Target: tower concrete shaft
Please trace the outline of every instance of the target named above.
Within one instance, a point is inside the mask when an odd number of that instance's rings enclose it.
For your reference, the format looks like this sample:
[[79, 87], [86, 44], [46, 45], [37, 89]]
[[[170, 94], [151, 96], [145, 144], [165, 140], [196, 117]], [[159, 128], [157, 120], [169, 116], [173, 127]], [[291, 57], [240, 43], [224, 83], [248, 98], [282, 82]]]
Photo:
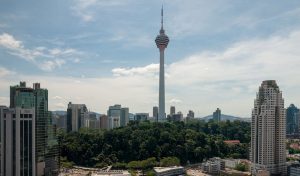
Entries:
[[163, 119], [166, 118], [165, 111], [165, 86], [164, 69], [164, 52], [165, 48], [161, 47], [160, 50], [160, 65], [159, 82], [159, 113], [158, 117], [159, 119]]
[[164, 67], [164, 55], [165, 47], [166, 49], [169, 42], [169, 39], [165, 32], [163, 28], [163, 7], [161, 10], [161, 25], [160, 34], [156, 37], [155, 41], [158, 48], [159, 48], [160, 54], [160, 64], [159, 83], [159, 107], [158, 120], [163, 120], [166, 118], [165, 111], [165, 86]]

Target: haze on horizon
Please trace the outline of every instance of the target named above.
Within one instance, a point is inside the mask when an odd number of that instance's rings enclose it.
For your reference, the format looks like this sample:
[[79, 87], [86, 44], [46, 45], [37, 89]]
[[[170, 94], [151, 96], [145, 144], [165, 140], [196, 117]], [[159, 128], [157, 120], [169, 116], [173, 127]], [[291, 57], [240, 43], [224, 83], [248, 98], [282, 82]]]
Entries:
[[[159, 53], [154, 41], [160, 29], [160, 16], [161, 0], [150, 1], [142, 0], [105, 0], [30, 1], [5, 0], [0, 2], [0, 105], [9, 105], [9, 86], [17, 84], [21, 81], [26, 81], [29, 87], [35, 82], [40, 82], [42, 87], [49, 89], [49, 110], [67, 110], [67, 102], [84, 103], [92, 111], [105, 113], [109, 105], [118, 104], [130, 108], [130, 112], [148, 112], [152, 115], [152, 107], [158, 105], [158, 73]], [[197, 117], [211, 114], [217, 107], [221, 108], [222, 113], [244, 117], [250, 117], [256, 93], [262, 81], [271, 79], [276, 81], [283, 93], [286, 108], [291, 102], [300, 107], [300, 79], [299, 75], [300, 61], [300, 1], [283, 2], [265, 1], [252, 1], [246, 2], [225, 0], [210, 2], [202, 0], [190, 0], [184, 2], [177, 0], [164, 0], [164, 28], [171, 41], [165, 52], [166, 72], [166, 113], [168, 113], [170, 105], [176, 105], [176, 111], [181, 111], [185, 115], [191, 108]]]

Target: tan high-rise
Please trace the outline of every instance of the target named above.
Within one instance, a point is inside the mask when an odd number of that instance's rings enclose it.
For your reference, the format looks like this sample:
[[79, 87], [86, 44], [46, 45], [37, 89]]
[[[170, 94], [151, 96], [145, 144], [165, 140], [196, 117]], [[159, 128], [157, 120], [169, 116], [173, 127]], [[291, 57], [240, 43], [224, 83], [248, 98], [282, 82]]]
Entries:
[[252, 111], [251, 134], [251, 144], [250, 159], [252, 163], [251, 170], [252, 174], [256, 175], [258, 170], [268, 170], [271, 175], [280, 175], [284, 176], [287, 174], [286, 159], [286, 130], [285, 128], [286, 124], [284, 104], [284, 101], [282, 97], [282, 93], [274, 80], [268, 80], [262, 82], [256, 97], [254, 104], [254, 108]]

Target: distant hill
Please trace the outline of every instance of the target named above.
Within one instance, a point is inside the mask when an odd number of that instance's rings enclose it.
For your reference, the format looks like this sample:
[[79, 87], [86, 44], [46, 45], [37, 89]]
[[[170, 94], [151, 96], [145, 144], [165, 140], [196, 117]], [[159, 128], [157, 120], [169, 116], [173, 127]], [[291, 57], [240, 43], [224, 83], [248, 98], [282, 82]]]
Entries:
[[[221, 121], [227, 121], [225, 120], [233, 121], [237, 120], [249, 122], [252, 120], [249, 118], [245, 118], [233, 116], [229, 115], [221, 114]], [[201, 118], [200, 119], [207, 121], [208, 121], [214, 117], [211, 115], [209, 115]]]
[[58, 110], [56, 111], [51, 111], [53, 115], [57, 115], [62, 116], [67, 114], [67, 112], [66, 111]]
[[[52, 111], [52, 114], [62, 116], [67, 114], [67, 111], [57, 110], [56, 111]], [[95, 112], [89, 112], [92, 113], [96, 114], [96, 117], [99, 117], [101, 115], [99, 113]]]

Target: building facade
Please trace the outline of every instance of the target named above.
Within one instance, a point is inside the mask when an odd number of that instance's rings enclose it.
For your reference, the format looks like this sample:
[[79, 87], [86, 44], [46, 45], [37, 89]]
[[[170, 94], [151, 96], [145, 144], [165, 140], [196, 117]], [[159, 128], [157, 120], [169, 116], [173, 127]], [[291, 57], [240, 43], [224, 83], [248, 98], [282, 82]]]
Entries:
[[221, 111], [218, 107], [217, 109], [214, 113], [213, 111], [213, 120], [217, 122], [220, 122], [221, 120]]
[[170, 109], [170, 116], [174, 115], [176, 113], [175, 110], [176, 112], [175, 106], [171, 106]]
[[129, 122], [129, 108], [121, 108], [120, 122], [120, 126], [122, 126], [122, 127], [127, 125]]
[[12, 86], [10, 88], [10, 108], [4, 108], [1, 112], [0, 116], [1, 126], [1, 141], [6, 141], [1, 143], [1, 169], [1, 175], [10, 175], [14, 176], [23, 175], [31, 175], [35, 176], [50, 175], [58, 175], [58, 145], [56, 137], [56, 131], [55, 126], [52, 125], [52, 119], [51, 114], [48, 110], [48, 93], [47, 89], [41, 89], [40, 84], [39, 83], [35, 83], [32, 88], [26, 87], [26, 82], [20, 82], [20, 85]]
[[277, 175], [282, 175], [282, 176], [287, 174], [286, 157], [286, 122], [284, 105], [284, 101], [282, 97], [282, 93], [274, 80], [268, 80], [262, 82], [254, 102], [254, 107], [252, 111], [251, 128], [251, 140], [250, 159], [252, 163], [251, 168], [252, 174], [256, 175], [258, 170], [266, 170], [270, 172], [270, 174]]
[[[110, 105], [107, 112], [108, 118], [109, 116], [110, 121], [114, 121], [116, 126], [113, 125], [114, 127], [125, 126], [129, 123], [129, 108], [123, 107], [122, 109], [122, 106], [118, 104], [115, 105], [111, 106]], [[109, 126], [112, 127], [112, 125]], [[118, 124], [117, 122], [118, 120]]]
[[299, 109], [293, 104], [291, 104], [286, 110], [286, 133], [289, 134], [294, 134], [299, 133], [299, 114], [300, 116]]
[[298, 162], [297, 164], [293, 164], [289, 166], [288, 167], [288, 176], [299, 176], [300, 174], [300, 165]]
[[89, 114], [87, 108], [85, 104], [73, 104], [70, 102], [69, 102], [67, 110], [67, 132], [73, 131], [77, 131], [81, 128], [85, 126], [85, 118], [86, 120], [89, 116]]
[[100, 128], [103, 129], [109, 129], [109, 120], [107, 115], [101, 115], [100, 118]]
[[12, 175], [10, 176], [27, 175], [36, 175], [36, 165], [35, 156], [36, 152], [34, 147], [36, 143], [35, 138], [35, 108], [22, 108], [18, 107], [16, 108], [8, 108], [2, 109], [1, 120], [1, 140], [3, 145], [1, 147], [1, 165], [1, 176]]
[[153, 117], [156, 121], [158, 117], [158, 108], [159, 107], [155, 106], [153, 108]]
[[134, 120], [139, 121], [144, 121], [149, 119], [149, 113], [136, 113], [134, 116]]
[[191, 110], [189, 110], [187, 116], [188, 119], [193, 119], [195, 116], [193, 111]]

